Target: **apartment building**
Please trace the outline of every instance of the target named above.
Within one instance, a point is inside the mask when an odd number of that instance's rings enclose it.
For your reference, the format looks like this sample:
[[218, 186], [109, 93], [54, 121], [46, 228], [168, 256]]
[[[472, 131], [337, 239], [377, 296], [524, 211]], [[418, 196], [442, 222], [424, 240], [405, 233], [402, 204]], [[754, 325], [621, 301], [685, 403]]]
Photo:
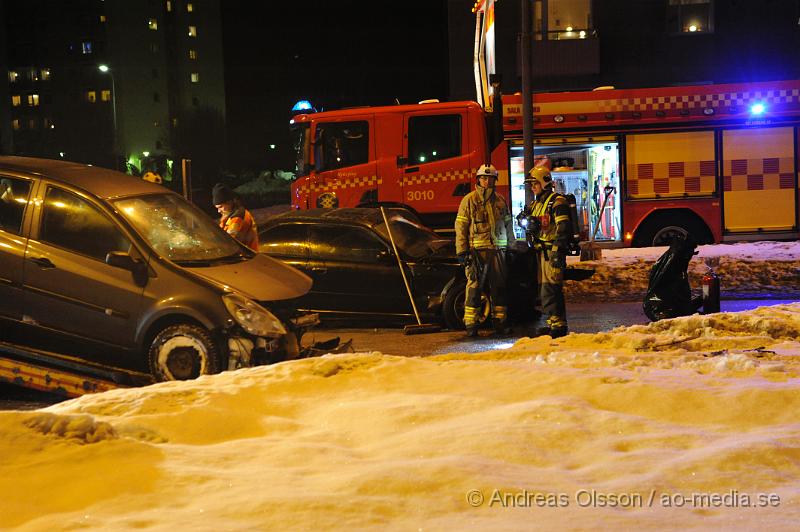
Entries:
[[[0, 84], [0, 149], [1, 153], [73, 160], [115, 168], [156, 169], [169, 175], [172, 161], [193, 155], [185, 152], [187, 142], [179, 137], [199, 133], [182, 126], [197, 113], [214, 114], [224, 124], [225, 104], [219, 0], [0, 0], [0, 65], [8, 76]], [[224, 146], [224, 128], [202, 133], [216, 136], [212, 142]]]

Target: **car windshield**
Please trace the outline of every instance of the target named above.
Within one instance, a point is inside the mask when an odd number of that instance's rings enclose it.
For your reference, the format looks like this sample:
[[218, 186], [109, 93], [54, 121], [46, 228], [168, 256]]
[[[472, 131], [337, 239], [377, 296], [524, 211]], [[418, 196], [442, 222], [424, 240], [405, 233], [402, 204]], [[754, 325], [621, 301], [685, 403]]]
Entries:
[[[411, 257], [416, 258], [421, 258], [433, 255], [441, 255], [454, 254], [454, 250], [452, 240], [444, 238], [431, 230], [401, 215], [397, 214], [388, 219], [391, 227], [392, 236], [397, 247]], [[389, 235], [383, 222], [374, 227], [378, 233], [388, 240]]]
[[206, 263], [234, 260], [241, 260], [247, 256], [241, 247], [229, 236], [207, 215], [175, 194], [157, 194], [122, 199], [115, 201], [115, 206], [121, 214], [152, 247], [159, 254], [177, 263], [185, 265], [202, 265]]

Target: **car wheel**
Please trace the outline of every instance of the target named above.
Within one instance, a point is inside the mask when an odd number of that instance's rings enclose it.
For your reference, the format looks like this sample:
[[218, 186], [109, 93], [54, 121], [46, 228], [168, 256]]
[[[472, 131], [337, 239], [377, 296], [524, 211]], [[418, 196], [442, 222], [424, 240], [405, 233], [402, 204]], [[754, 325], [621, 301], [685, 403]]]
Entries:
[[201, 375], [218, 373], [220, 370], [219, 351], [209, 332], [202, 327], [190, 324], [170, 325], [158, 333], [153, 340], [149, 349], [148, 358], [150, 370], [156, 381], [184, 380], [193, 379]]
[[[443, 302], [443, 316], [445, 324], [449, 329], [457, 330], [465, 328], [463, 319], [464, 315], [466, 288], [466, 279], [458, 280], [448, 291]], [[491, 307], [489, 299], [484, 295], [481, 296], [481, 308], [478, 315], [478, 324], [482, 325], [489, 320], [491, 312]]]
[[633, 247], [668, 246], [675, 237], [685, 238], [690, 235], [699, 244], [706, 244], [713, 243], [713, 235], [704, 222], [691, 213], [680, 211], [676, 212], [658, 212], [653, 214], [637, 231], [633, 241]]

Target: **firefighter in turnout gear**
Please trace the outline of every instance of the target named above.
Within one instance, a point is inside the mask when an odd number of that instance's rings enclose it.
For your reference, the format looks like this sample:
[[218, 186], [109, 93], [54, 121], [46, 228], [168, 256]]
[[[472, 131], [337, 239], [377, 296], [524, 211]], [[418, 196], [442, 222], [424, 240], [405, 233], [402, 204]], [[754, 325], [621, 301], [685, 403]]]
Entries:
[[527, 231], [531, 237], [531, 243], [537, 252], [538, 265], [537, 272], [542, 310], [543, 315], [547, 315], [547, 325], [539, 330], [539, 334], [551, 336], [555, 338], [568, 334], [565, 303], [563, 291], [564, 274], [571, 230], [571, 225], [568, 202], [564, 196], [555, 192], [550, 172], [546, 167], [536, 166], [530, 172], [528, 181], [536, 198], [527, 209], [528, 221]]
[[480, 167], [476, 175], [476, 188], [462, 199], [455, 222], [456, 251], [460, 262], [464, 266], [467, 279], [465, 302], [464, 322], [468, 337], [477, 337], [478, 316], [481, 306], [481, 296], [484, 291], [489, 293], [492, 323], [496, 333], [508, 335], [511, 331], [507, 324], [506, 289], [506, 270], [505, 253], [514, 242], [512, 217], [506, 200], [495, 192], [495, 184], [498, 173], [492, 165], [487, 164]]

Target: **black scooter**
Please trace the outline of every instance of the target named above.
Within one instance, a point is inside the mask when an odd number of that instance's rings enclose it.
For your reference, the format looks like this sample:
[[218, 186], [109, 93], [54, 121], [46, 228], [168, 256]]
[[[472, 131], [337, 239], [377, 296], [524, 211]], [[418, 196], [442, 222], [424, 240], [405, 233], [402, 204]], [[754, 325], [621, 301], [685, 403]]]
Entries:
[[696, 249], [697, 245], [691, 236], [685, 238], [675, 237], [672, 241], [668, 250], [656, 261], [650, 272], [648, 288], [644, 299], [643, 308], [645, 315], [652, 321], [690, 315], [696, 313], [703, 304], [703, 295], [693, 296], [689, 282], [688, 273], [688, 266], [692, 257], [698, 253]]

